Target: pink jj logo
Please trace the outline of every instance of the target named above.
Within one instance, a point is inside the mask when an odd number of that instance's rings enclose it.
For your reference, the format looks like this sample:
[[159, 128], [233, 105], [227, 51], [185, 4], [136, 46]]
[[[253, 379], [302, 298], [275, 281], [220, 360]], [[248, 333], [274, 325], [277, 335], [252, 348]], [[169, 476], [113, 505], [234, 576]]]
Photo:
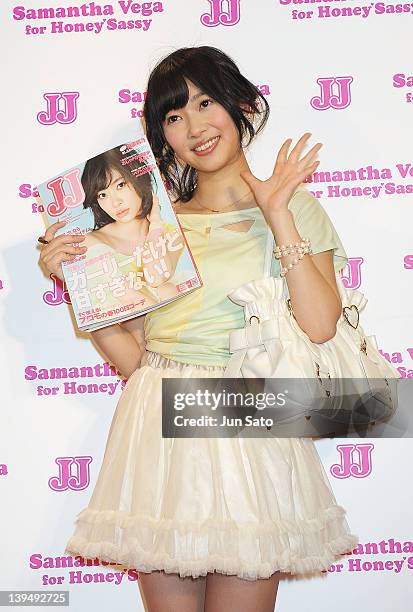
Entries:
[[59, 468], [59, 472], [57, 476], [51, 477], [48, 482], [50, 488], [55, 491], [65, 491], [69, 489], [78, 491], [87, 488], [90, 482], [90, 471], [89, 466], [93, 459], [91, 456], [77, 456], [75, 457], [58, 457], [55, 461]]
[[[48, 204], [47, 211], [50, 216], [57, 217], [63, 214], [67, 208], [75, 208], [84, 201], [85, 195], [80, 178], [80, 168], [75, 168], [53, 179], [47, 183], [47, 187], [52, 193], [54, 198], [53, 201]], [[66, 188], [64, 190], [64, 184]]]
[[210, 12], [202, 14], [200, 18], [202, 25], [209, 27], [215, 27], [219, 25], [232, 26], [239, 22], [240, 18], [240, 0], [208, 0], [210, 7]]
[[48, 305], [53, 306], [57, 306], [63, 304], [70, 304], [70, 297], [65, 284], [53, 273], [49, 275], [53, 282], [53, 289], [50, 291], [46, 291], [43, 295], [43, 301]]
[[341, 277], [343, 281], [343, 286], [347, 289], [358, 289], [361, 285], [361, 265], [365, 260], [361, 257], [354, 257], [349, 259], [347, 265], [346, 273], [342, 272]]
[[47, 106], [46, 111], [40, 111], [37, 115], [37, 120], [44, 125], [50, 125], [58, 123], [63, 124], [69, 124], [75, 121], [77, 117], [77, 100], [79, 97], [79, 92], [54, 92], [43, 94], [43, 98], [46, 100]]
[[[331, 108], [336, 110], [345, 108], [349, 106], [351, 101], [350, 85], [354, 79], [350, 76], [344, 76], [342, 77], [332, 77], [318, 78], [317, 81], [320, 87], [320, 96], [314, 96], [310, 101], [310, 105], [316, 110], [324, 110]], [[336, 86], [333, 91], [334, 84]]]
[[364, 478], [371, 474], [372, 470], [372, 459], [371, 454], [375, 444], [369, 443], [364, 444], [340, 444], [336, 446], [341, 456], [341, 463], [332, 465], [330, 469], [331, 474], [336, 478], [343, 479], [351, 477], [360, 478]]

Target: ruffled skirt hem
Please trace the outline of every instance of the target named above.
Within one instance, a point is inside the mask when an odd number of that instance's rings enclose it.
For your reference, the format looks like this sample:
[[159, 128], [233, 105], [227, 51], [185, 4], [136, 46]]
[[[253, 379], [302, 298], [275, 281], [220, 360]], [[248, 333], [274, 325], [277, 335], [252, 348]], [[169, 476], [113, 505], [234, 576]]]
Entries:
[[[112, 564], [123, 570], [131, 569], [145, 573], [162, 570], [166, 573], [175, 573], [182, 577], [197, 578], [215, 572], [227, 575], [235, 575], [242, 579], [251, 581], [268, 578], [275, 572], [313, 576], [319, 576], [346, 553], [350, 553], [359, 541], [357, 536], [343, 531], [344, 509], [340, 506], [332, 506], [324, 511], [321, 518], [293, 521], [285, 520], [276, 522], [268, 520], [258, 524], [246, 523], [237, 526], [233, 521], [218, 522], [214, 520], [195, 523], [161, 520], [114, 511], [97, 511], [87, 507], [77, 517], [77, 535], [73, 535], [66, 544], [65, 554]], [[109, 534], [120, 534], [120, 541], [114, 543]]]

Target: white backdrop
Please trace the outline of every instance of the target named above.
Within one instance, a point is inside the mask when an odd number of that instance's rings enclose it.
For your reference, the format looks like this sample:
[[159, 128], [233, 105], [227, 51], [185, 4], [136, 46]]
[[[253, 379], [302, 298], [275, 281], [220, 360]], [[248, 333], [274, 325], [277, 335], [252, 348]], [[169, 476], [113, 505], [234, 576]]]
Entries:
[[[58, 0], [20, 5], [2, 0], [3, 79], [2, 118], [4, 182], [0, 271], [2, 404], [0, 436], [1, 560], [0, 590], [41, 589], [70, 590], [71, 610], [86, 611], [95, 603], [102, 612], [117, 608], [142, 610], [134, 571], [118, 577], [103, 567], [72, 567], [72, 559], [62, 554], [73, 528], [75, 515], [86, 506], [97, 477], [111, 420], [123, 383], [97, 353], [86, 334], [77, 334], [65, 297], [39, 269], [36, 239], [45, 229], [33, 195], [33, 187], [58, 172], [134, 136], [149, 73], [159, 58], [180, 47], [207, 44], [219, 47], [231, 55], [248, 78], [261, 87], [272, 109], [269, 122], [248, 153], [252, 170], [262, 179], [271, 171], [278, 148], [287, 137], [297, 138], [305, 131], [313, 132], [312, 143], [323, 142], [316, 182], [309, 185], [329, 214], [351, 260], [344, 272], [351, 287], [360, 289], [369, 300], [361, 324], [404, 375], [413, 377], [412, 296], [411, 281], [413, 273], [412, 216], [413, 167], [412, 136], [413, 64], [411, 60], [412, 4], [338, 0], [310, 1], [267, 0], [130, 2], [86, 3]], [[409, 440], [332, 440], [316, 442], [339, 503], [346, 508], [352, 532], [360, 535], [360, 546], [321, 579], [281, 581], [276, 610], [343, 611], [348, 609], [402, 612], [412, 590], [413, 548], [410, 478], [413, 451]], [[75, 101], [70, 113], [41, 120], [54, 95], [62, 112], [65, 98]], [[347, 471], [339, 478], [329, 471], [336, 464], [345, 464], [344, 456], [363, 467], [358, 477]], [[73, 476], [77, 473], [76, 461], [85, 479], [64, 481], [65, 466]], [[101, 384], [99, 393], [87, 393], [89, 383]]]

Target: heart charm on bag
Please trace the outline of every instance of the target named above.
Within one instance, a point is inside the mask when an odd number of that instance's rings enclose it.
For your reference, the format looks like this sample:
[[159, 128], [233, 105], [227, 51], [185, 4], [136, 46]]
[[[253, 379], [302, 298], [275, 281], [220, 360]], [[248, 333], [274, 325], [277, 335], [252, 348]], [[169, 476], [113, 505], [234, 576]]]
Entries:
[[[350, 307], [346, 306], [343, 309], [343, 315], [349, 324], [350, 325], [355, 329], [357, 329], [359, 322], [359, 312], [357, 308], [353, 303]], [[353, 316], [352, 312], [354, 308], [355, 309], [355, 313]], [[354, 317], [356, 317], [356, 320], [354, 324], [353, 320], [354, 322]]]

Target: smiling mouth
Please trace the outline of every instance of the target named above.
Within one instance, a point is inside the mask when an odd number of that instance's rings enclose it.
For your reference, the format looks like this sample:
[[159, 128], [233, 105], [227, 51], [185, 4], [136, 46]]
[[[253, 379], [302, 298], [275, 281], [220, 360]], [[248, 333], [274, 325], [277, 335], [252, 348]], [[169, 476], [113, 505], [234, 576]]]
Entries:
[[221, 136], [217, 136], [217, 137], [212, 138], [205, 142], [204, 144], [192, 149], [195, 153], [202, 153], [213, 149], [217, 143], [220, 137]]
[[124, 210], [117, 213], [116, 216], [118, 217], [122, 217], [129, 212], [129, 209], [124, 209]]

